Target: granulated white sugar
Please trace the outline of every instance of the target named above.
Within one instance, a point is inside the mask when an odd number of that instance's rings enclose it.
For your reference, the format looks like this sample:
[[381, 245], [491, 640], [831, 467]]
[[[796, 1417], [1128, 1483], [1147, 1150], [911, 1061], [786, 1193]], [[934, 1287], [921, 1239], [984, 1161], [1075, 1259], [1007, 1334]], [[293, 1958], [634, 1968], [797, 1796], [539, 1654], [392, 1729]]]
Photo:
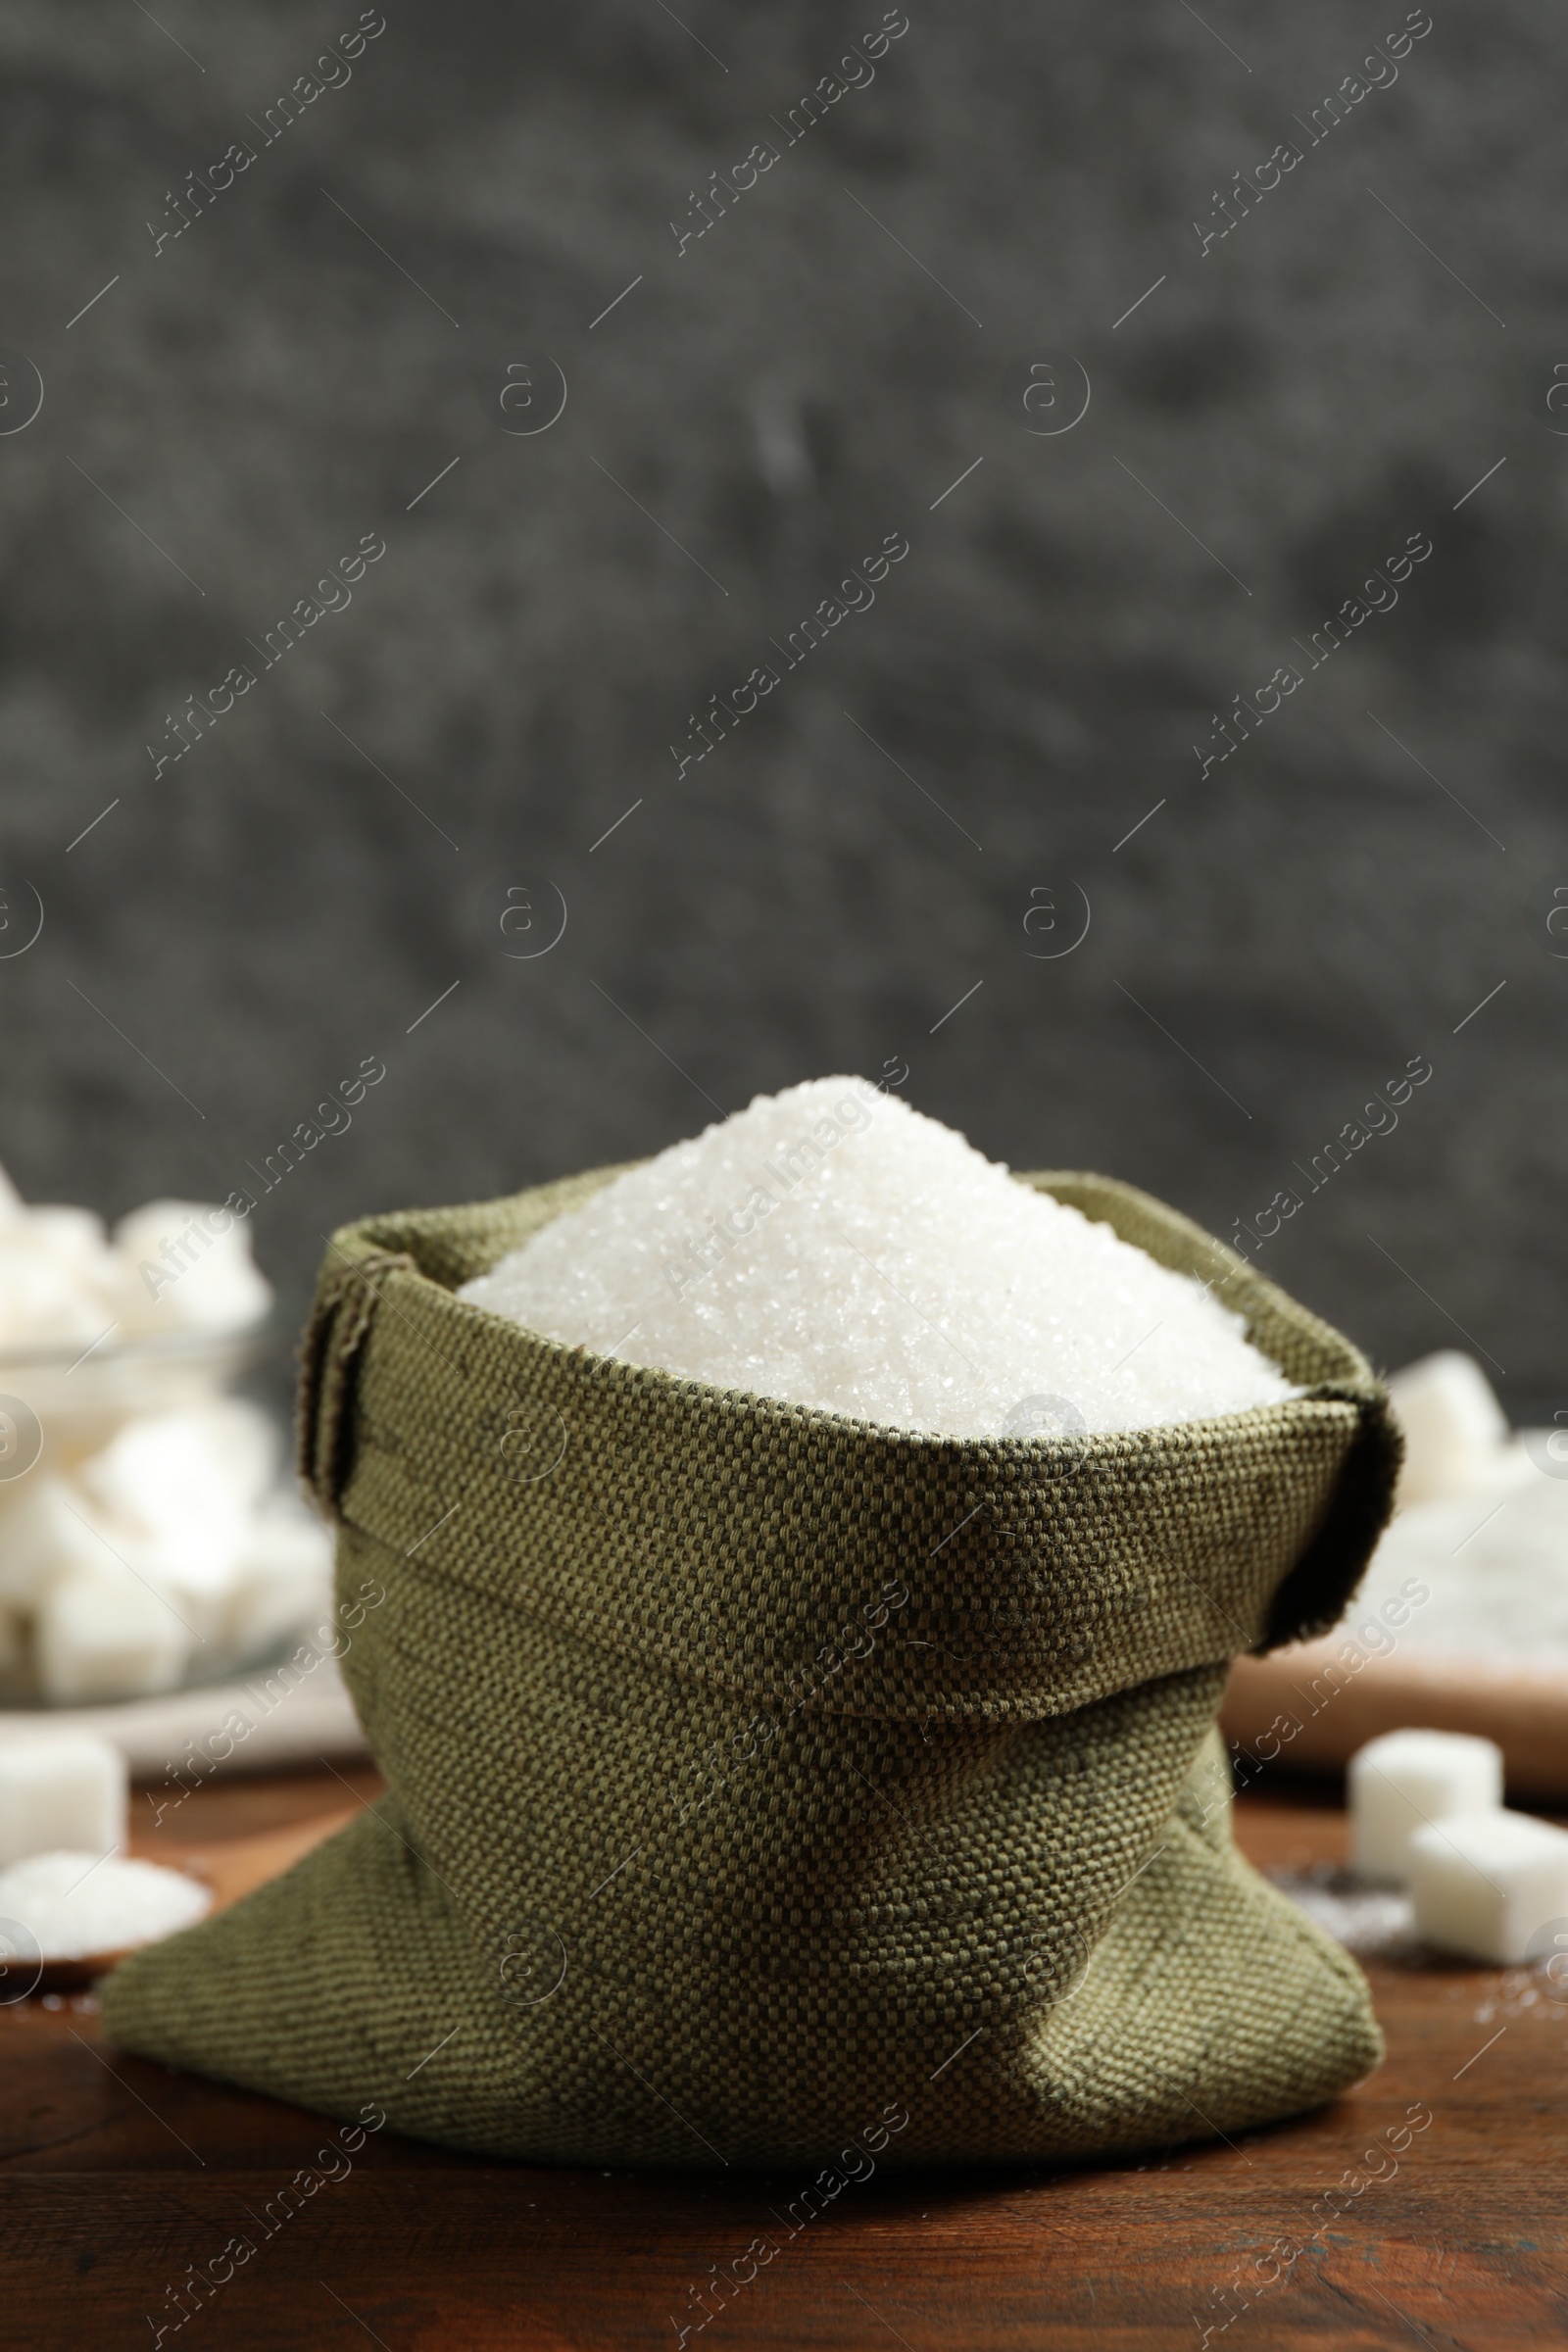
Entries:
[[618, 1178], [461, 1291], [462, 1298], [563, 1342], [702, 1381], [908, 1430], [960, 1438], [1096, 1433], [1187, 1421], [1281, 1400], [1296, 1392], [1195, 1279], [1169, 1270], [1076, 1210], [1016, 1182], [953, 1131], [856, 1078], [825, 1078], [765, 1098]]
[[[76, 1959], [126, 1950], [159, 1938], [196, 1922], [211, 1906], [208, 1892], [185, 1874], [146, 1862], [61, 1849], [37, 1854], [0, 1873], [0, 1937], [17, 1961]], [[17, 1926], [28, 1932], [38, 1947], [34, 1953], [20, 1947]]]

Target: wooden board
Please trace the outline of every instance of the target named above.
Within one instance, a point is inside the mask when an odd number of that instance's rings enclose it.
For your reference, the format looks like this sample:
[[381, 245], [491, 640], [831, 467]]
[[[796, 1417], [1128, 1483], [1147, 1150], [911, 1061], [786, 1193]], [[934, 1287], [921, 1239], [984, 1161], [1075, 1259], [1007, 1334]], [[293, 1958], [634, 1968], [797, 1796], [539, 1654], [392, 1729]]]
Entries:
[[[844, 2195], [753, 2279], [720, 2297], [712, 2286], [801, 2183], [749, 2177], [699, 2179], [507, 2165], [378, 2134], [269, 2236], [260, 2220], [299, 2169], [314, 2167], [330, 2128], [300, 2110], [130, 2059], [107, 2046], [83, 1998], [0, 2009], [0, 2292], [8, 2341], [45, 2352], [155, 2343], [176, 2280], [243, 2231], [258, 2250], [166, 2344], [237, 2352], [605, 2352], [688, 2345], [746, 2352], [1192, 2352], [1207, 2343], [1251, 2352], [1375, 2347], [1497, 2352], [1568, 2342], [1568, 2277], [1561, 2183], [1568, 2013], [1518, 1976], [1453, 1964], [1376, 1964], [1370, 1972], [1390, 2047], [1386, 2065], [1334, 2107], [1278, 2127], [1093, 2170], [875, 2177]], [[346, 1809], [343, 1782], [321, 1774], [213, 1789], [142, 1850], [202, 1849], [228, 1887], [327, 1831]], [[1242, 1799], [1237, 1832], [1253, 1860], [1299, 1869], [1344, 1857], [1344, 1817], [1273, 1768], [1270, 1794]], [[1394, 2162], [1386, 2153], [1413, 2114], [1431, 2118]], [[1323, 2225], [1312, 2207], [1337, 2182], [1340, 2209]], [[715, 2316], [698, 2328], [703, 2283]], [[348, 1805], [374, 1790], [360, 1772]]]
[[352, 1803], [277, 1827], [226, 1839], [204, 1839], [195, 1841], [137, 1839], [143, 1857], [188, 1871], [212, 1889], [215, 1910], [224, 1908], [261, 1885], [282, 1873], [354, 1817], [359, 1808]]
[[1367, 1657], [1353, 1672], [1337, 1663], [1346, 1646], [1340, 1635], [1290, 1647], [1263, 1658], [1239, 1658], [1232, 1669], [1221, 1719], [1227, 1737], [1264, 1763], [1278, 1759], [1296, 1770], [1338, 1771], [1363, 1742], [1390, 1730], [1412, 1726], [1482, 1735], [1502, 1747], [1510, 1799], [1568, 1806], [1568, 1670], [1440, 1654]]

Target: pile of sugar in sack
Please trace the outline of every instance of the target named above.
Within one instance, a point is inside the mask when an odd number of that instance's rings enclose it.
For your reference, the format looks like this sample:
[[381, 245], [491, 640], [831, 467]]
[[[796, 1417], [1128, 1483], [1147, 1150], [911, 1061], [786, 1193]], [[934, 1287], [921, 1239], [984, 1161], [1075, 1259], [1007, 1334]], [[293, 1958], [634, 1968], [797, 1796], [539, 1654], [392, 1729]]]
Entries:
[[1196, 1279], [1167, 1269], [1078, 1210], [1016, 1181], [953, 1131], [857, 1078], [825, 1078], [765, 1098], [619, 1177], [462, 1290], [462, 1298], [564, 1343], [709, 1383], [906, 1430], [958, 1438], [1093, 1434], [1188, 1421], [1282, 1400], [1297, 1393]]
[[[959, 1136], [859, 1079], [824, 1079], [765, 1099], [621, 1176], [465, 1289], [463, 1297], [559, 1340], [692, 1378], [906, 1429], [954, 1437], [1057, 1437], [1176, 1423], [1279, 1400], [1296, 1393], [1202, 1287], [985, 1159]], [[1397, 1514], [1375, 1554], [1360, 1594], [1367, 1612], [1419, 1579], [1426, 1595], [1400, 1638], [1412, 1650], [1561, 1665], [1568, 1656], [1568, 1427], [1513, 1433], [1478, 1363], [1446, 1351], [1394, 1376], [1390, 1393], [1408, 1445]]]

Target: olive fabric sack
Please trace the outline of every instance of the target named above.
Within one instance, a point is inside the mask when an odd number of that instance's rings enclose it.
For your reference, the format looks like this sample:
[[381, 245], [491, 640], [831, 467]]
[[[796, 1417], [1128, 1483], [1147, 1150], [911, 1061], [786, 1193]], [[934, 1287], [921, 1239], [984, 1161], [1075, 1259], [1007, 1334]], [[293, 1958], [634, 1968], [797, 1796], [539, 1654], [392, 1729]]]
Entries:
[[1130, 1187], [1082, 1174], [1023, 1177], [1208, 1284], [1303, 1393], [1298, 1399], [1187, 1425], [1084, 1439], [947, 1441], [713, 1388], [559, 1345], [455, 1298], [455, 1289], [619, 1171], [605, 1170], [478, 1206], [375, 1219], [340, 1231], [328, 1250], [305, 1348], [300, 1436], [306, 1479], [337, 1523], [345, 1673], [389, 1793], [279, 1880], [122, 1965], [105, 1986], [105, 2023], [122, 2047], [349, 2118], [374, 2099], [399, 2131], [511, 2158], [689, 2168], [832, 2166], [855, 2132], [898, 2162], [1080, 2158], [1230, 2132], [1328, 2100], [1381, 2056], [1365, 1982], [1347, 1955], [1237, 1855], [1229, 1837], [1229, 1769], [1212, 1721], [1231, 1656], [1325, 1631], [1339, 1616], [1388, 1514], [1399, 1448], [1383, 1391], [1356, 1350], [1193, 1225]]

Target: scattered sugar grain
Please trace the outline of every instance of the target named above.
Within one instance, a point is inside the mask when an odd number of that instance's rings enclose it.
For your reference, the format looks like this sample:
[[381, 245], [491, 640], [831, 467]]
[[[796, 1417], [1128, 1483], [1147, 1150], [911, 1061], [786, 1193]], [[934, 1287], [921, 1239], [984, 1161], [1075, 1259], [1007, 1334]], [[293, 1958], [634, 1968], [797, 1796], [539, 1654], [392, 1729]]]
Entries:
[[908, 1430], [961, 1439], [1062, 1431], [1100, 1433], [1195, 1420], [1284, 1400], [1297, 1392], [1195, 1279], [1168, 1269], [1074, 1208], [1016, 1181], [953, 1131], [855, 1078], [828, 1078], [765, 1098], [617, 1178], [462, 1289], [460, 1297], [562, 1342], [703, 1382]]
[[1407, 1950], [1414, 1943], [1414, 1910], [1410, 1897], [1403, 1891], [1368, 1886], [1345, 1870], [1329, 1865], [1318, 1865], [1302, 1873], [1276, 1866], [1265, 1873], [1272, 1883], [1345, 1948], [1360, 1956], [1382, 1956]]

